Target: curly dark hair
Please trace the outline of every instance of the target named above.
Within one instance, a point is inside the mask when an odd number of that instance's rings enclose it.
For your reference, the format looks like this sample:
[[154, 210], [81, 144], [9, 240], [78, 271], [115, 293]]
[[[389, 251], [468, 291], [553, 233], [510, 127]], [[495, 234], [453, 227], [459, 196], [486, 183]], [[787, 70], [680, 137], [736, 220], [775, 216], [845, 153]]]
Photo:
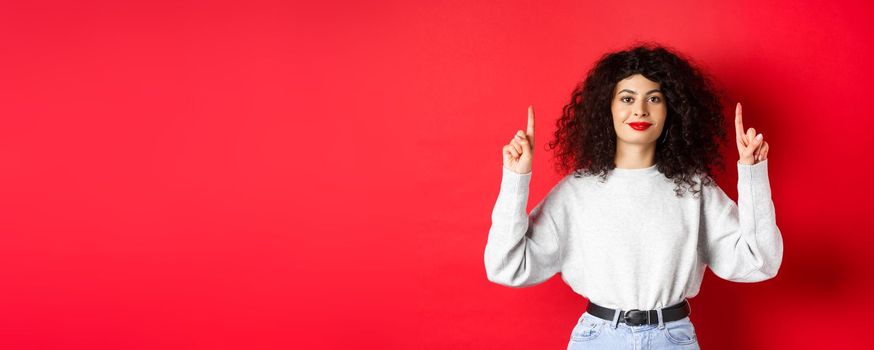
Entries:
[[657, 170], [676, 183], [675, 194], [681, 198], [683, 194], [682, 183], [687, 184], [694, 197], [701, 189], [695, 190], [696, 177], [701, 180], [699, 185], [710, 185], [714, 183], [715, 170], [723, 167], [723, 161], [719, 151], [720, 144], [726, 137], [721, 99], [723, 93], [717, 90], [711, 78], [693, 64], [691, 60], [661, 45], [643, 42], [625, 50], [604, 54], [572, 92], [570, 103], [564, 106], [562, 116], [556, 121], [557, 127], [553, 141], [549, 142], [547, 150], [556, 149], [556, 170], [565, 175], [573, 171], [576, 178], [585, 175], [600, 175], [601, 181], [605, 181], [609, 171], [615, 168], [615, 159], [617, 138], [612, 119], [611, 104], [615, 86], [621, 80], [635, 74], [640, 74], [652, 81], [659, 83], [667, 105], [667, 114], [664, 128], [656, 143], [655, 159]]

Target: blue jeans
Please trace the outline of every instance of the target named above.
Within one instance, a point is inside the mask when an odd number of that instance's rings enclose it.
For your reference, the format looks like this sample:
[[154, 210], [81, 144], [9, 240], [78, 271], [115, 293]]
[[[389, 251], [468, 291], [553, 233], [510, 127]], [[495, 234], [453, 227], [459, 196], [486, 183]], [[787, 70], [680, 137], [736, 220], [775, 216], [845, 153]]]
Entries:
[[614, 316], [614, 320], [605, 320], [584, 312], [573, 329], [567, 350], [585, 349], [630, 350], [685, 349], [700, 349], [694, 327], [688, 316], [682, 319], [668, 322], [661, 322], [657, 325], [630, 326], [618, 321], [618, 313]]

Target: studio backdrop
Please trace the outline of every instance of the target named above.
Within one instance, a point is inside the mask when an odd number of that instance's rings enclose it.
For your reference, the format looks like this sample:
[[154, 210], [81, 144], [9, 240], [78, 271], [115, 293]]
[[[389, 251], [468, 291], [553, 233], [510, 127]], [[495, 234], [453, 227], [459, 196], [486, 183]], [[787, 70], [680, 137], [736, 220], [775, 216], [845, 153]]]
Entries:
[[[760, 283], [731, 283], [707, 271], [699, 295], [690, 300], [699, 343], [703, 349], [779, 349], [862, 348], [869, 328], [871, 279], [873, 136], [872, 3], [864, 1], [619, 1], [9, 1], [0, 3], [0, 301], [0, 349], [563, 349], [588, 300], [572, 291], [558, 276], [530, 288], [509, 288], [488, 281], [482, 257], [501, 178], [501, 148], [526, 122], [528, 104], [537, 110], [536, 148], [528, 207], [529, 211], [561, 177], [546, 146], [572, 90], [601, 55], [642, 41], [666, 45], [693, 59], [724, 91], [729, 137], [735, 102], [743, 103], [744, 123], [763, 133], [770, 144], [768, 177], [786, 252], [778, 276]], [[716, 181], [736, 201], [737, 153], [730, 137], [722, 151], [728, 165]]]

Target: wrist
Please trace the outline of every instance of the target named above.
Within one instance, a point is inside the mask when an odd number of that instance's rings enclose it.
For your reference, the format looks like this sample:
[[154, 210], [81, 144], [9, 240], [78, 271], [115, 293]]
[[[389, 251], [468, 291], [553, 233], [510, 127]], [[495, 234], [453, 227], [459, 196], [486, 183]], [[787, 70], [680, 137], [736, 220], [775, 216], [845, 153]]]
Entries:
[[753, 157], [744, 157], [739, 159], [738, 164], [747, 165], [752, 165], [756, 164], [755, 158]]

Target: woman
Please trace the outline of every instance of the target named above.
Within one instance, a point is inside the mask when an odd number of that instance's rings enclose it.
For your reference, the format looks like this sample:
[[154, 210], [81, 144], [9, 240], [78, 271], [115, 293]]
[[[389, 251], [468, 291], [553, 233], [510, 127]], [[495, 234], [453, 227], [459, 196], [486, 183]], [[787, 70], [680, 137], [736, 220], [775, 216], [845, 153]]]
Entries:
[[557, 273], [574, 291], [589, 299], [589, 304], [572, 331], [568, 349], [698, 349], [697, 337], [689, 316], [691, 309], [687, 299], [697, 295], [706, 266], [722, 279], [739, 282], [759, 282], [776, 276], [782, 260], [783, 241], [776, 223], [767, 170], [769, 145], [753, 128], [743, 129], [741, 104], [735, 107], [735, 137], [738, 153], [738, 203], [733, 202], [713, 180], [713, 169], [720, 166], [719, 142], [725, 139], [721, 103], [708, 78], [685, 58], [663, 47], [644, 45], [604, 55], [573, 92], [570, 103], [565, 106], [549, 149], [557, 149], [557, 168], [566, 174], [527, 215], [526, 211], [534, 145], [534, 110], [529, 105], [527, 131], [520, 130], [503, 149], [502, 178], [483, 259], [489, 281], [516, 288], [542, 283]]

